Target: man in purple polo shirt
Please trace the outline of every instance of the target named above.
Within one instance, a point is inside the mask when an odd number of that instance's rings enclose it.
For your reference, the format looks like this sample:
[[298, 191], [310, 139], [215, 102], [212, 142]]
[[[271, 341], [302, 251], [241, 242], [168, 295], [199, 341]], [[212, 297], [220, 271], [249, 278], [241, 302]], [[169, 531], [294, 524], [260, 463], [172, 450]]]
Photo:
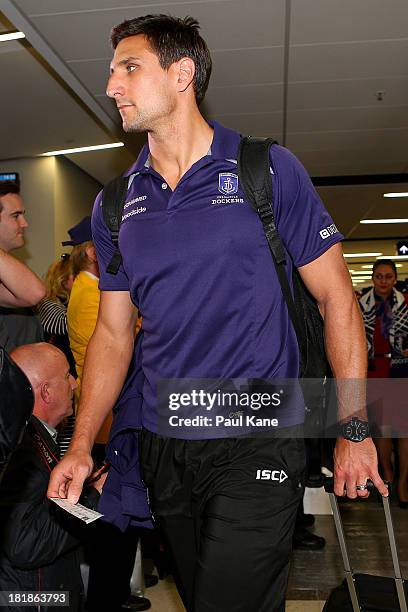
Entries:
[[[211, 70], [211, 56], [194, 20], [151, 15], [124, 22], [113, 29], [111, 41], [115, 51], [106, 93], [116, 101], [125, 132], [147, 131], [149, 141], [128, 173], [129, 179], [119, 238], [123, 262], [116, 276], [104, 272], [115, 250], [103, 220], [100, 195], [96, 200], [93, 216], [93, 234], [101, 269], [101, 303], [97, 326], [88, 348], [77, 427], [71, 448], [53, 474], [49, 494], [77, 501], [83, 482], [93, 469], [89, 453], [95, 434], [121, 391], [132, 356], [137, 309], [143, 317], [143, 340], [140, 350], [141, 387], [126, 404], [140, 410], [142, 471], [155, 521], [165, 534], [174, 555], [177, 585], [187, 610], [198, 612], [283, 612], [294, 521], [303, 490], [304, 452], [301, 430], [304, 406], [302, 400], [282, 402], [276, 413], [281, 435], [246, 437], [233, 427], [234, 412], [219, 422], [210, 413], [227, 379], [297, 379], [300, 353], [260, 221], [246, 200], [237, 175], [238, 134], [214, 122], [207, 123], [198, 110], [207, 88]], [[295, 265], [324, 315], [327, 349], [332, 368], [339, 379], [364, 379], [366, 368], [366, 348], [361, 318], [341, 251], [340, 236], [299, 161], [283, 147], [271, 147], [271, 169], [274, 186], [274, 212], [279, 233], [290, 256], [288, 276]], [[336, 493], [366, 497], [365, 482], [370, 477], [383, 495], [388, 493], [377, 471], [376, 451], [369, 436], [357, 443], [339, 437], [335, 450]], [[213, 380], [213, 393], [195, 388], [189, 393], [170, 392], [167, 407], [173, 416], [167, 419], [175, 431], [163, 435], [159, 397], [162, 382], [182, 379]], [[355, 394], [352, 407], [340, 396], [340, 420], [365, 410]], [[201, 420], [180, 422], [180, 409], [188, 404]]]

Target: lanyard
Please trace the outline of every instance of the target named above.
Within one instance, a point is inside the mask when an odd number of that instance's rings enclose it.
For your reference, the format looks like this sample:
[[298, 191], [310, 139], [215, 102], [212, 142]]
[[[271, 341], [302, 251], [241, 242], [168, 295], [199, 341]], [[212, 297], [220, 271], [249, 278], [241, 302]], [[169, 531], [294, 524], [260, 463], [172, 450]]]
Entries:
[[43, 429], [34, 419], [28, 424], [32, 431], [34, 444], [43, 462], [47, 467], [50, 473], [57, 464], [59, 460], [55, 453], [55, 449], [52, 449], [45, 437], [43, 435]]

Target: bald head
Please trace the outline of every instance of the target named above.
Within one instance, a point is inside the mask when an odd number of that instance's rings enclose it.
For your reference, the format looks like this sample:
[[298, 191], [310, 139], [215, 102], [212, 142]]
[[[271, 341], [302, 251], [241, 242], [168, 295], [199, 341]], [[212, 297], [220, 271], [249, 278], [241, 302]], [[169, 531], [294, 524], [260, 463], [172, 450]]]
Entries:
[[29, 380], [34, 390], [42, 382], [53, 376], [55, 369], [55, 360], [60, 361], [65, 359], [63, 353], [53, 345], [44, 342], [34, 344], [24, 345], [17, 348], [11, 353], [11, 357], [24, 372]]
[[56, 347], [47, 343], [37, 343], [18, 347], [11, 353], [11, 357], [23, 371], [29, 380], [33, 389], [35, 400], [33, 414], [54, 427], [60, 423], [65, 417], [72, 413], [72, 401], [73, 391], [76, 387], [75, 381], [69, 372], [69, 366], [65, 355]]

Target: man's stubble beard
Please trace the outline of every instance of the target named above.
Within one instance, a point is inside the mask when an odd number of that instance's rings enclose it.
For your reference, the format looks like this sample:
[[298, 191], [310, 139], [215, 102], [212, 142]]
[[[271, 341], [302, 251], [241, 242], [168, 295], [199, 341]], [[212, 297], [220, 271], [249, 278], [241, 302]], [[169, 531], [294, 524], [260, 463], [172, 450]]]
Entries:
[[135, 108], [135, 115], [127, 124], [124, 120], [122, 123], [122, 127], [125, 133], [134, 133], [155, 132], [161, 125], [169, 123], [169, 119], [175, 108], [175, 104], [168, 99], [166, 99], [166, 103], [163, 104], [160, 110], [152, 109], [151, 112], [144, 113]]
[[143, 117], [138, 116], [129, 122], [123, 121], [122, 127], [125, 133], [140, 133], [148, 131], [147, 122], [143, 120]]

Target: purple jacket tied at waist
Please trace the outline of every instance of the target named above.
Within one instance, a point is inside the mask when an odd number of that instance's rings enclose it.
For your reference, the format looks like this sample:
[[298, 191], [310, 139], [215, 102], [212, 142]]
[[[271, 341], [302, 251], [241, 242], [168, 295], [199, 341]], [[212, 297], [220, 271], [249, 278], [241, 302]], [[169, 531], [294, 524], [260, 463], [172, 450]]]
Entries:
[[144, 376], [141, 364], [141, 357], [142, 331], [137, 337], [134, 357], [130, 365], [126, 381], [114, 410], [114, 417], [106, 452], [107, 457], [111, 465], [99, 504], [98, 509], [104, 516], [104, 520], [115, 525], [123, 531], [130, 525], [148, 528], [153, 528], [146, 490], [140, 474], [139, 451], [139, 434], [142, 424], [142, 392]]

